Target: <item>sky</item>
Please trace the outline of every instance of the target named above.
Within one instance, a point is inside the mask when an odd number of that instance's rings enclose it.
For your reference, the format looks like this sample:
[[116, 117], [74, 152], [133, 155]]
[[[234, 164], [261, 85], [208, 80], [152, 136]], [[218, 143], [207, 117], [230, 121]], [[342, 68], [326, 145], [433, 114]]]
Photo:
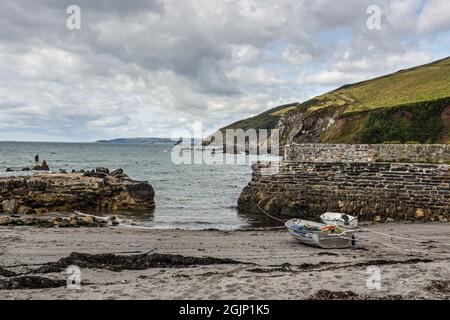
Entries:
[[[18, 0], [0, 2], [0, 141], [52, 141], [83, 142], [122, 137], [170, 137], [176, 130], [191, 130], [194, 122], [201, 121], [206, 135], [218, 128], [282, 104], [303, 101], [343, 85], [371, 78], [450, 56], [450, 0], [232, 0], [96, 0]], [[67, 8], [76, 4], [80, 14]]]

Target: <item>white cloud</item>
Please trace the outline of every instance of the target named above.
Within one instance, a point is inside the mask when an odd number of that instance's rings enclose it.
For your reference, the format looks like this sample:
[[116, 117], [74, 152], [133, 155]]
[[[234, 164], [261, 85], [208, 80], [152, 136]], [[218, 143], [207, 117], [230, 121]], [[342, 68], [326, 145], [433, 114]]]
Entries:
[[[0, 1], [0, 136], [28, 140], [39, 136], [43, 139], [92, 140], [122, 136], [169, 136], [172, 130], [197, 120], [203, 121], [209, 130], [266, 110], [279, 104], [305, 100], [333, 87], [423, 63], [442, 56], [435, 56], [434, 50], [443, 46], [435, 40], [437, 32], [448, 30], [448, 1], [426, 0], [421, 13], [419, 0], [375, 0], [382, 9], [384, 22], [381, 32], [370, 32], [366, 27], [367, 7], [375, 1], [291, 0], [195, 0], [189, 1], [159, 0], [109, 1], [78, 0], [82, 13], [82, 29], [70, 32], [65, 26], [65, 8], [72, 3], [68, 0], [54, 1], [19, 0], [15, 2]], [[449, 34], [441, 33], [439, 41], [449, 42]]]
[[339, 86], [345, 84], [356, 82], [364, 79], [364, 76], [360, 75], [351, 74], [338, 71], [322, 71], [318, 73], [306, 76], [306, 77], [299, 80], [300, 84], [306, 84], [310, 85], [314, 84], [328, 86]]
[[425, 4], [421, 13], [418, 19], [418, 28], [419, 32], [424, 33], [444, 31], [450, 31], [450, 1], [446, 0], [428, 0]]
[[300, 65], [312, 62], [314, 59], [313, 55], [299, 48], [294, 47], [290, 47], [286, 49], [285, 49], [283, 53], [283, 57], [287, 63], [293, 64], [296, 65]]

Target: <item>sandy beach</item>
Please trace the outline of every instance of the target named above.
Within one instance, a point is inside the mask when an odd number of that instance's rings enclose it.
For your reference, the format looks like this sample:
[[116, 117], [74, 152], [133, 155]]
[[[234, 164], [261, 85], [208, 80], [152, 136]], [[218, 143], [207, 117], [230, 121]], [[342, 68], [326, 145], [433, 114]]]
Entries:
[[[380, 299], [450, 299], [450, 223], [412, 224], [408, 223], [367, 224], [369, 230], [357, 233], [358, 245], [353, 249], [329, 250], [308, 247], [294, 241], [284, 229], [259, 230], [215, 231], [156, 230], [115, 227], [111, 228], [45, 229], [27, 227], [0, 227], [0, 284], [22, 276], [37, 276], [55, 280], [67, 281], [66, 271], [35, 273], [40, 267], [67, 257], [74, 252], [89, 254], [101, 254], [110, 253], [122, 256], [130, 256], [147, 253], [172, 254], [188, 257], [207, 257], [233, 259], [235, 263], [196, 265], [177, 267], [144, 267], [139, 270], [113, 270], [106, 264], [81, 269], [81, 290], [68, 289], [64, 286], [42, 289], [0, 290], [0, 299], [296, 299], [327, 298]], [[374, 232], [396, 235], [405, 239], [387, 237]], [[367, 282], [374, 277], [376, 281], [368, 286]]]

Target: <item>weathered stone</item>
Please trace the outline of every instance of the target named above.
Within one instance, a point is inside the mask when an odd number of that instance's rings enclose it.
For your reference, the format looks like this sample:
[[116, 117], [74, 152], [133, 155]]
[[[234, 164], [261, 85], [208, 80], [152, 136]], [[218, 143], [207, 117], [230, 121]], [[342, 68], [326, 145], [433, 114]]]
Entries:
[[93, 223], [94, 221], [95, 223], [95, 217], [91, 216], [85, 216], [80, 219], [80, 223], [85, 224], [83, 225], [88, 225]]
[[12, 219], [10, 217], [6, 216], [2, 216], [1, 218], [0, 216], [0, 226], [3, 226], [11, 224]]
[[419, 219], [420, 218], [424, 217], [425, 215], [425, 213], [423, 209], [419, 208], [417, 208], [415, 212], [415, 217]]
[[440, 215], [444, 219], [450, 219], [450, 166], [443, 164], [384, 163], [372, 162], [306, 162], [290, 160], [283, 160], [273, 174], [267, 174], [268, 163], [262, 162], [257, 163], [252, 166], [253, 172], [251, 181], [243, 190], [238, 200], [238, 208], [240, 212], [250, 214], [264, 214], [263, 210], [273, 216], [300, 217], [307, 217], [316, 218], [327, 211], [342, 212], [357, 216], [362, 220], [372, 221], [376, 218], [384, 221], [388, 218], [399, 220], [413, 220], [429, 221], [433, 219], [438, 220]]
[[109, 175], [113, 176], [122, 175], [124, 171], [122, 171], [124, 170], [120, 168], [115, 170], [109, 173], [111, 174]]
[[450, 162], [450, 144], [430, 144], [426, 145], [420, 144], [337, 144], [303, 143], [293, 143], [286, 146], [284, 150], [284, 157], [286, 161], [317, 162], [395, 162], [418, 163], [429, 163], [444, 164]]
[[99, 173], [106, 174], [106, 175], [109, 174], [109, 169], [107, 168], [101, 167], [97, 167], [96, 169], [96, 173], [99, 174]]
[[25, 215], [32, 214], [33, 212], [33, 210], [29, 207], [24, 205], [20, 205], [17, 210], [17, 214], [21, 215]]
[[16, 199], [8, 199], [10, 200], [5, 200], [2, 202], [2, 206], [3, 212], [10, 214], [14, 214], [16, 213], [19, 206], [19, 204]]
[[61, 217], [57, 217], [55, 218], [51, 221], [51, 223], [52, 225], [56, 227], [57, 227], [62, 223], [63, 219]]
[[34, 166], [32, 169], [32, 170], [37, 171], [49, 171], [50, 169], [48, 165], [47, 164], [46, 160], [45, 159], [42, 163], [42, 164]]
[[79, 225], [79, 220], [78, 215], [74, 214], [75, 215], [71, 215], [69, 219], [69, 226], [74, 227], [78, 227]]
[[[0, 177], [0, 199], [5, 199], [2, 203], [2, 210], [7, 213], [15, 213], [20, 205], [31, 208], [35, 213], [40, 214], [51, 212], [72, 212], [76, 210], [91, 212], [113, 213], [118, 212], [126, 213], [143, 212], [150, 212], [155, 208], [154, 191], [151, 185], [147, 182], [136, 181], [129, 179], [120, 179], [110, 176], [106, 176], [102, 178], [88, 177], [81, 173], [66, 174], [46, 173], [39, 173], [32, 176], [10, 177]], [[14, 197], [13, 201], [9, 200]]]

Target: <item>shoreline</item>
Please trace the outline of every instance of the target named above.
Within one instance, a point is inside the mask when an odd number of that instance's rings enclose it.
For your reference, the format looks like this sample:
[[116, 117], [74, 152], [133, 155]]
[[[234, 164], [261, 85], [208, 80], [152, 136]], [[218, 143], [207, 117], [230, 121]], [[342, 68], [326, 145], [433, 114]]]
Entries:
[[[199, 265], [178, 267], [146, 267], [140, 270], [130, 270], [112, 271], [105, 267], [81, 268], [82, 285], [80, 290], [69, 290], [65, 286], [45, 289], [0, 290], [0, 299], [300, 299], [333, 297], [367, 299], [450, 299], [450, 223], [399, 223], [373, 224], [365, 228], [372, 230], [358, 233], [359, 245], [354, 249], [319, 249], [305, 246], [294, 241], [284, 229], [257, 229], [228, 231], [208, 230], [187, 230], [145, 229], [121, 227], [61, 229], [39, 229], [31, 227], [0, 227], [0, 268], [20, 274], [24, 274], [50, 263], [69, 257], [73, 252], [96, 255], [103, 254], [113, 254], [130, 257], [147, 252], [197, 258], [232, 259], [236, 264]], [[380, 290], [367, 287], [369, 266], [380, 268]], [[39, 275], [55, 281], [67, 281], [66, 271]], [[374, 232], [383, 233], [421, 241], [408, 241], [382, 236]], [[0, 276], [0, 282], [8, 278]]]

